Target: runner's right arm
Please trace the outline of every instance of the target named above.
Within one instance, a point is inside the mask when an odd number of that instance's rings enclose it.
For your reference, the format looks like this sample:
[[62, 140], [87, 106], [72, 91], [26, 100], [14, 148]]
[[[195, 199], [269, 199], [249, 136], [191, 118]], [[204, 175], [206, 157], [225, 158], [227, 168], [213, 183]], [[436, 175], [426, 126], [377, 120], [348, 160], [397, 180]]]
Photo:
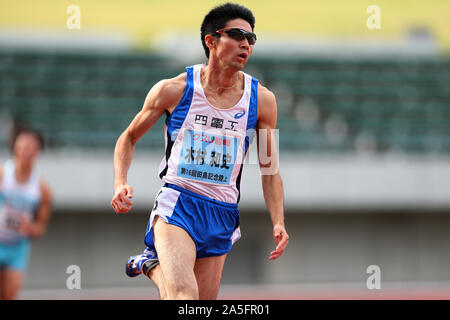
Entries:
[[116, 213], [126, 213], [130, 211], [132, 204], [133, 191], [132, 187], [127, 184], [127, 174], [133, 158], [136, 143], [155, 123], [166, 110], [171, 113], [181, 99], [184, 92], [186, 80], [186, 75], [185, 73], [175, 78], [166, 80], [162, 80], [155, 85], [148, 93], [141, 110], [135, 117], [129, 126], [120, 136], [116, 143], [114, 154], [114, 195], [112, 199], [111, 204]]

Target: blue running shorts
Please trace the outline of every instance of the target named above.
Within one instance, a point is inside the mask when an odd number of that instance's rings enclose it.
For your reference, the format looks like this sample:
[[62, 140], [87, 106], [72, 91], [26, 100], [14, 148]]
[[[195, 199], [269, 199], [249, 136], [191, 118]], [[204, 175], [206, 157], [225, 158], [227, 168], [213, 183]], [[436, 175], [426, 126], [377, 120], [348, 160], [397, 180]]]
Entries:
[[153, 225], [155, 216], [158, 216], [167, 223], [178, 226], [185, 230], [191, 237], [195, 244], [197, 252], [197, 259], [200, 258], [224, 255], [230, 251], [232, 246], [240, 237], [240, 227], [239, 229], [240, 216], [237, 204], [227, 203], [215, 200], [174, 185], [166, 183], [157, 194], [154, 205], [147, 228], [144, 242], [149, 249], [154, 250], [155, 248], [153, 238]]
[[26, 271], [27, 264], [30, 251], [30, 244], [29, 240], [25, 239], [15, 244], [10, 244], [12, 245], [0, 243], [0, 269], [3, 268], [13, 269], [24, 272]]

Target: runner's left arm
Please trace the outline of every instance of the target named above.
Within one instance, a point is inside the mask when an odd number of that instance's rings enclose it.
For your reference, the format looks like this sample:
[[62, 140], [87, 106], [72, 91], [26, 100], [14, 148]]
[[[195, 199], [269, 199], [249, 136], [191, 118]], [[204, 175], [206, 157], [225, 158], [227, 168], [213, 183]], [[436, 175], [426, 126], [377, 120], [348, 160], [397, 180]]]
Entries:
[[45, 234], [50, 219], [52, 204], [52, 194], [49, 186], [45, 181], [41, 181], [41, 201], [34, 220], [30, 220], [26, 216], [22, 216], [20, 228], [22, 233], [27, 236], [33, 238], [38, 238]]
[[270, 214], [273, 226], [273, 238], [277, 248], [271, 252], [269, 258], [271, 260], [277, 259], [281, 256], [289, 242], [289, 237], [286, 231], [284, 216], [284, 196], [283, 183], [279, 172], [278, 155], [278, 150], [275, 137], [275, 131], [277, 119], [277, 107], [275, 95], [263, 86], [259, 86], [258, 95], [258, 113], [257, 136], [259, 165], [261, 170], [262, 184], [263, 192], [266, 206]]

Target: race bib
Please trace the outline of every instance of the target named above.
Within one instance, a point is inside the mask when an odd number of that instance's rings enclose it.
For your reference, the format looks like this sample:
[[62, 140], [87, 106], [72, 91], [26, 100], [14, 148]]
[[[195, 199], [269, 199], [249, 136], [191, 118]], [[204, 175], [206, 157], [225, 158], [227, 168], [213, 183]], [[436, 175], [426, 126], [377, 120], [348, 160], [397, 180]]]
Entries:
[[233, 136], [227, 136], [214, 134], [202, 131], [190, 130], [185, 130], [184, 132], [182, 148], [179, 160], [177, 174], [179, 177], [217, 184], [230, 184], [230, 180], [236, 160], [240, 139]]
[[0, 230], [3, 230], [18, 231], [20, 226], [20, 213], [8, 207], [8, 205], [4, 204], [0, 206]]

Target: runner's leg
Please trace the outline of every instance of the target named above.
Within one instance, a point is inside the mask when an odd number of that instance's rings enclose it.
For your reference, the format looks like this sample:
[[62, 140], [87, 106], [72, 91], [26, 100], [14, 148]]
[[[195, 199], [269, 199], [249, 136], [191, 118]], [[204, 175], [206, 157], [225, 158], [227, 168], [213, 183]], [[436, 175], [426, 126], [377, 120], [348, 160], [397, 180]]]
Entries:
[[194, 268], [194, 272], [197, 280], [199, 293], [199, 299], [204, 300], [213, 300], [217, 299], [218, 294], [221, 280], [224, 263], [226, 258], [226, 253], [225, 255], [213, 257], [201, 258], [197, 260]]
[[168, 299], [199, 299], [198, 288], [194, 272], [194, 267], [196, 259], [196, 248], [193, 240], [185, 230], [177, 226], [166, 223], [161, 219], [155, 217], [156, 221], [153, 226], [154, 234], [154, 243], [158, 256], [162, 273], [161, 274]]
[[10, 300], [17, 299], [20, 289], [22, 286], [24, 278], [23, 272], [15, 269], [3, 268], [0, 272], [0, 298], [3, 300]]
[[167, 299], [167, 295], [165, 287], [164, 279], [162, 273], [162, 271], [160, 265], [158, 265], [148, 272], [148, 276], [154, 283], [158, 289], [160, 297], [161, 300], [165, 300]]

